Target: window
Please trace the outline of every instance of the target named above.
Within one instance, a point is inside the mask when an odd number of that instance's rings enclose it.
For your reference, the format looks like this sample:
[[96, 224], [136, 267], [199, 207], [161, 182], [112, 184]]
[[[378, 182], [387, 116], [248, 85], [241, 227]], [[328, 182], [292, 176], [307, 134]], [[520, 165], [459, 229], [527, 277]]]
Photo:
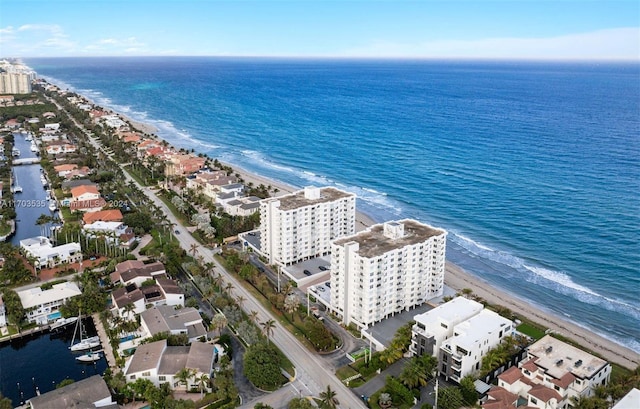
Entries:
[[535, 397], [530, 397], [531, 401], [531, 403], [535, 404], [537, 403], [537, 399], [533, 398]]
[[159, 376], [159, 381], [166, 381], [166, 376]]
[[135, 380], [136, 379], [136, 375], [131, 375], [130, 378], [131, 380]]
[[150, 371], [146, 371], [148, 372], [144, 372], [140, 375], [147, 377], [151, 376], [150, 375]]

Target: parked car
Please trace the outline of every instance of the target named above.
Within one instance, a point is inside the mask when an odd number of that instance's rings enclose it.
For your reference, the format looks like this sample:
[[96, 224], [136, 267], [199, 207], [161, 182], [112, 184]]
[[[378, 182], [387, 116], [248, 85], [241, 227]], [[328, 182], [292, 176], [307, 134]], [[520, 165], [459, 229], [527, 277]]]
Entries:
[[330, 288], [331, 288], [331, 283], [330, 282], [326, 282], [325, 285], [326, 286]]
[[307, 276], [311, 276], [312, 274], [310, 271], [305, 269], [304, 272], [305, 275]]
[[319, 265], [319, 269], [322, 271], [324, 271], [328, 270], [328, 267], [322, 265], [320, 267]]
[[174, 233], [176, 234], [180, 234], [180, 231], [176, 229], [175, 231], [174, 229]]

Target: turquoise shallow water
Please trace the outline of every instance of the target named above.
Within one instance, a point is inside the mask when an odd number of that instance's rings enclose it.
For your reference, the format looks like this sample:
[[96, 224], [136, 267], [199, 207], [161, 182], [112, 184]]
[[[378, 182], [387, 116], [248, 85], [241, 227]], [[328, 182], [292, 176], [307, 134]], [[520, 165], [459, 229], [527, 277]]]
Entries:
[[291, 60], [198, 58], [164, 58], [36, 59], [25, 61], [41, 75], [132, 117], [158, 126], [160, 136], [181, 147], [192, 149], [296, 186], [333, 185], [359, 194], [359, 208], [378, 221], [411, 217], [449, 230], [448, 258], [488, 282], [640, 352], [640, 197], [640, 64], [419, 61]]

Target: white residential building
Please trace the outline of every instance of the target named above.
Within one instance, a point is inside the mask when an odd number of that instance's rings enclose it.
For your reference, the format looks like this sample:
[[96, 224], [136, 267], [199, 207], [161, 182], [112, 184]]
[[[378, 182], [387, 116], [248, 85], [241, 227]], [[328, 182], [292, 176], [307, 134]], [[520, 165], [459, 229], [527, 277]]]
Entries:
[[69, 299], [81, 294], [80, 288], [73, 282], [65, 282], [63, 283], [55, 284], [51, 289], [43, 290], [39, 287], [16, 291], [26, 312], [26, 315], [29, 322], [34, 322], [39, 325], [47, 324], [50, 321], [54, 321], [60, 316], [55, 314], [61, 305]]
[[612, 367], [608, 362], [550, 336], [546, 336], [527, 348], [527, 355], [517, 368], [513, 367], [506, 371], [498, 377], [498, 388], [502, 388], [511, 393], [527, 399], [527, 404], [531, 407], [546, 409], [563, 409], [571, 406], [572, 397], [589, 397], [594, 395], [594, 389], [598, 386], [605, 386], [609, 381]]
[[[148, 379], [157, 387], [165, 383], [169, 384], [171, 389], [187, 389], [198, 387], [197, 379], [204, 374], [210, 376], [212, 371], [216, 353], [214, 345], [194, 341], [190, 346], [167, 346], [166, 340], [158, 341], [138, 346], [132, 357], [127, 361], [123, 370], [127, 383], [134, 382], [138, 379]], [[195, 376], [188, 380], [188, 385], [181, 384], [176, 375], [185, 368], [195, 369]]]
[[288, 265], [319, 256], [327, 256], [331, 251], [331, 241], [351, 234], [355, 233], [356, 195], [329, 187], [320, 188], [316, 187], [307, 187], [303, 190], [275, 198], [268, 198], [260, 201], [260, 213], [261, 217], [260, 236], [261, 251], [269, 260], [270, 264]]
[[410, 352], [414, 355], [419, 355], [428, 354], [437, 358], [439, 350], [443, 341], [453, 336], [455, 326], [480, 313], [485, 308], [481, 303], [462, 297], [457, 297], [427, 312], [414, 316], [415, 325], [412, 328], [412, 342], [410, 346]]
[[439, 371], [442, 375], [459, 383], [463, 377], [480, 370], [482, 358], [492, 349], [499, 345], [503, 339], [513, 334], [514, 330], [514, 322], [490, 310], [484, 309], [480, 313], [454, 326], [454, 336], [444, 341], [440, 347], [438, 361]]
[[404, 220], [375, 225], [354, 235], [335, 240], [331, 247], [331, 304], [335, 312], [339, 314], [345, 324], [354, 323], [363, 328], [399, 312], [421, 304], [430, 299], [442, 295], [444, 278], [445, 260], [446, 234], [444, 230], [432, 227], [413, 220]]
[[99, 237], [103, 235], [105, 236], [107, 241], [114, 243], [120, 241], [120, 236], [131, 232], [127, 225], [122, 222], [114, 222], [96, 221], [90, 224], [86, 224], [82, 227], [88, 234], [89, 237]]
[[11, 73], [5, 72], [0, 74], [0, 93], [5, 94], [28, 94], [32, 92], [31, 77], [29, 74], [23, 73]]
[[49, 239], [43, 236], [37, 236], [37, 237], [25, 239], [20, 241], [20, 247], [28, 257], [34, 258], [34, 266], [36, 269], [45, 268], [51, 268], [62, 264], [69, 263], [81, 262], [82, 258], [81, 247], [79, 243], [72, 242], [57, 246], [53, 246]]
[[7, 325], [6, 316], [6, 308], [2, 298], [2, 294], [0, 294], [0, 327], [4, 327]]

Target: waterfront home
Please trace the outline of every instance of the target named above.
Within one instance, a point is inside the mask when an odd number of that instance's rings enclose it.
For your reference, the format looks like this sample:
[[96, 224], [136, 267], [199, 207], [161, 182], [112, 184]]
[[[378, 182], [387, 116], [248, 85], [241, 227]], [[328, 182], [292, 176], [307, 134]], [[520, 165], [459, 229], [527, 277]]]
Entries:
[[81, 380], [29, 399], [28, 401], [30, 409], [40, 409], [81, 408], [85, 409], [98, 408], [118, 408], [117, 403], [113, 400], [109, 389], [103, 378], [99, 375], [95, 375]]
[[[203, 375], [211, 376], [216, 355], [216, 346], [196, 341], [189, 346], [168, 346], [166, 339], [150, 343], [140, 345], [135, 352], [127, 361], [123, 370], [127, 383], [131, 383], [139, 379], [147, 379], [158, 387], [162, 384], [167, 383], [171, 389], [187, 389], [198, 388], [198, 379]], [[186, 380], [186, 386], [177, 376], [179, 372], [187, 368], [194, 371], [191, 377]], [[208, 384], [205, 390], [210, 391]]]
[[514, 334], [514, 322], [490, 310], [485, 309], [476, 315], [454, 326], [454, 336], [442, 342], [438, 357], [438, 367], [441, 375], [458, 383], [466, 376], [480, 370], [482, 359], [489, 351], [497, 346], [507, 337]]
[[415, 323], [412, 328], [412, 338], [409, 350], [413, 356], [427, 354], [437, 358], [441, 343], [454, 335], [454, 327], [462, 322], [467, 320], [480, 313], [485, 307], [480, 303], [460, 296], [438, 306], [433, 309], [421, 314], [415, 315], [413, 319]]
[[182, 154], [174, 153], [167, 156], [165, 163], [165, 172], [166, 176], [187, 175], [198, 171], [203, 168], [206, 161], [205, 158], [187, 154]]
[[121, 222], [123, 218], [122, 212], [118, 209], [110, 209], [94, 212], [88, 212], [83, 215], [83, 224], [90, 224], [98, 221], [109, 222]]
[[[112, 312], [114, 316], [119, 316], [126, 319], [133, 319], [136, 315], [141, 313], [146, 310], [146, 301], [143, 292], [134, 285], [118, 288], [112, 291], [111, 296], [113, 308]], [[129, 305], [133, 305], [133, 307], [126, 307]]]
[[71, 189], [72, 198], [72, 202], [77, 201], [86, 201], [98, 199], [100, 198], [100, 194], [96, 186], [92, 186], [83, 185], [81, 186], [75, 187]]
[[[527, 355], [518, 365], [510, 368], [498, 377], [498, 385], [492, 389], [499, 391], [499, 388], [525, 399], [530, 407], [539, 408], [558, 409], [568, 407], [573, 397], [589, 397], [594, 395], [594, 389], [598, 386], [604, 386], [609, 382], [611, 371], [611, 365], [606, 361], [550, 336], [546, 336], [527, 348]], [[490, 409], [498, 399], [490, 395], [489, 400], [482, 406], [486, 409]]]
[[67, 141], [52, 141], [47, 145], [45, 149], [48, 155], [53, 155], [71, 153], [76, 152], [77, 148], [75, 145]]
[[127, 127], [127, 123], [122, 120], [119, 116], [114, 114], [109, 114], [111, 115], [104, 115], [101, 117], [100, 124], [107, 127], [114, 129], [118, 129]]
[[96, 188], [97, 190], [98, 185], [90, 180], [91, 179], [79, 179], [75, 180], [63, 181], [61, 185], [63, 191], [66, 192], [70, 192], [70, 190], [76, 187], [83, 186], [92, 186]]
[[69, 179], [86, 177], [88, 175], [92, 173], [92, 171], [89, 167], [85, 166], [72, 170], [65, 175], [65, 179], [69, 180]]
[[122, 244], [122, 237], [128, 237], [132, 234], [133, 230], [122, 222], [114, 222], [96, 221], [92, 223], [83, 225], [83, 229], [87, 234], [88, 237], [93, 238], [104, 237], [108, 243]]
[[16, 290], [26, 314], [27, 320], [38, 325], [43, 325], [60, 318], [59, 307], [68, 300], [81, 294], [79, 287], [73, 282], [66, 282], [53, 285], [50, 289], [44, 290], [40, 287], [29, 288], [22, 290]]
[[39, 236], [31, 238], [20, 240], [20, 248], [33, 264], [36, 269], [45, 268], [52, 268], [63, 264], [81, 262], [82, 258], [81, 247], [79, 243], [72, 242], [57, 246], [54, 246], [48, 238], [43, 236]]
[[70, 172], [78, 168], [78, 164], [64, 164], [60, 165], [54, 166], [54, 169], [58, 176], [63, 177], [64, 177]]
[[640, 406], [640, 389], [634, 388], [626, 394], [621, 400], [612, 407], [612, 409], [638, 409]]
[[233, 216], [249, 216], [259, 211], [261, 198], [254, 196], [250, 196], [248, 197], [241, 197], [230, 200], [224, 201], [222, 206], [225, 212]]
[[[139, 286], [134, 283], [125, 286], [114, 290], [111, 295], [112, 303], [114, 307], [112, 313], [126, 319], [132, 319], [135, 315], [143, 312], [149, 308], [161, 305], [184, 307], [184, 293], [174, 280], [163, 278], [155, 278], [157, 279], [146, 278], [145, 286]], [[126, 306], [133, 303], [132, 308]]]
[[189, 307], [177, 309], [173, 306], [167, 305], [159, 305], [140, 313], [141, 325], [146, 335], [144, 338], [151, 337], [160, 333], [167, 333], [175, 335], [186, 334], [190, 342], [194, 342], [201, 338], [207, 338], [207, 331], [203, 324], [203, 320], [197, 309]]
[[5, 327], [7, 325], [6, 316], [6, 310], [4, 302], [2, 296], [2, 294], [0, 294], [0, 328], [3, 327]]

